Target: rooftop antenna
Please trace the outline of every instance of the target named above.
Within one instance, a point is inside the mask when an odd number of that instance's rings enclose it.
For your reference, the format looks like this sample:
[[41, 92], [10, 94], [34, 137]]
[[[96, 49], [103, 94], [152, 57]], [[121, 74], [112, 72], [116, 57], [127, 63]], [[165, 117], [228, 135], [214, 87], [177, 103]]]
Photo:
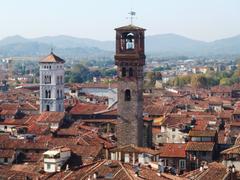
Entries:
[[126, 19], [130, 19], [131, 25], [133, 25], [133, 20], [135, 17], [133, 16], [136, 16], [136, 12], [132, 10], [128, 13], [130, 17], [129, 17]]

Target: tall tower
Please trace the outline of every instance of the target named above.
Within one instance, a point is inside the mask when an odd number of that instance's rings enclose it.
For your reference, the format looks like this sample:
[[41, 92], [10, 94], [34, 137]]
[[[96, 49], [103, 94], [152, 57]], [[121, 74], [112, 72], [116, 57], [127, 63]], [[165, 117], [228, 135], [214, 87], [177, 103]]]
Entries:
[[137, 146], [143, 146], [143, 87], [143, 67], [145, 64], [144, 41], [144, 35], [145, 29], [132, 25], [116, 28], [116, 45], [115, 64], [117, 65], [118, 83], [118, 117], [119, 123], [117, 126], [117, 136], [118, 144], [121, 145], [133, 144]]
[[50, 111], [59, 112], [64, 112], [64, 65], [65, 61], [51, 52], [48, 56], [41, 60], [40, 61], [40, 112]]
[[12, 63], [12, 59], [8, 59], [7, 61], [8, 73], [8, 80], [11, 80], [13, 77], [13, 70]]

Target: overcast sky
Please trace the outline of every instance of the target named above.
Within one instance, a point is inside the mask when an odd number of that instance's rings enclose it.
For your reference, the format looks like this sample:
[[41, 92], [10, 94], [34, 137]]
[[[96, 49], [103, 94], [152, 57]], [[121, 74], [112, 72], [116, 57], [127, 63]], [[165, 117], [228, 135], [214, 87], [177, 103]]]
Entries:
[[0, 39], [9, 36], [17, 34], [26, 37], [37, 37], [49, 35], [67, 35], [104, 40], [114, 40], [114, 28], [118, 26], [129, 24], [129, 20], [126, 18], [132, 7], [137, 13], [137, 18], [134, 24], [147, 28], [147, 34], [150, 35], [168, 33], [175, 33], [199, 40], [210, 41], [240, 34], [240, 0], [0, 0]]

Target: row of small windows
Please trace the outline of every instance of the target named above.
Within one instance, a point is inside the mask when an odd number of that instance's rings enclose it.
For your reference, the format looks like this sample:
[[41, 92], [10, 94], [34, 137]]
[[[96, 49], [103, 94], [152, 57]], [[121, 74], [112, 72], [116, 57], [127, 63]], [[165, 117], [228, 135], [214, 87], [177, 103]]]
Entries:
[[[53, 67], [50, 65], [44, 65], [43, 68], [46, 69], [51, 69]], [[63, 68], [63, 65], [57, 65], [56, 67], [57, 69], [62, 68]]]
[[46, 65], [44, 67], [43, 65], [44, 69], [51, 69], [51, 66], [49, 65], [50, 66]]
[[[126, 77], [128, 75], [128, 77], [132, 77], [133, 76], [133, 68], [130, 67], [130, 68], [128, 69], [128, 72], [127, 72], [127, 69], [124, 67], [122, 68], [122, 77]], [[127, 73], [128, 73], [128, 74]]]
[[[62, 111], [63, 107], [62, 109], [62, 105], [59, 104], [58, 107], [59, 111]], [[46, 105], [46, 111], [50, 111], [50, 105]]]
[[[45, 77], [44, 75], [44, 83], [47, 84], [51, 84], [51, 76], [50, 75], [46, 75]], [[63, 76], [57, 76], [57, 84], [62, 84], [63, 82]]]
[[[45, 90], [45, 98], [51, 98], [51, 90]], [[57, 98], [61, 98], [65, 95], [63, 95], [63, 91], [61, 90], [57, 90]]]

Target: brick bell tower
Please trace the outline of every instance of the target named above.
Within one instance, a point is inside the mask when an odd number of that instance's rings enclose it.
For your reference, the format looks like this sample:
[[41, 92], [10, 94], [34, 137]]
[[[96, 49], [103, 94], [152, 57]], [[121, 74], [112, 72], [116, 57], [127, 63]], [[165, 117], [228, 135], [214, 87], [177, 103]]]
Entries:
[[122, 145], [133, 144], [137, 146], [143, 146], [143, 109], [143, 67], [145, 64], [144, 41], [144, 35], [145, 29], [132, 25], [116, 28], [116, 45], [115, 64], [117, 65], [118, 83], [118, 117], [119, 123], [116, 130], [118, 145]]

